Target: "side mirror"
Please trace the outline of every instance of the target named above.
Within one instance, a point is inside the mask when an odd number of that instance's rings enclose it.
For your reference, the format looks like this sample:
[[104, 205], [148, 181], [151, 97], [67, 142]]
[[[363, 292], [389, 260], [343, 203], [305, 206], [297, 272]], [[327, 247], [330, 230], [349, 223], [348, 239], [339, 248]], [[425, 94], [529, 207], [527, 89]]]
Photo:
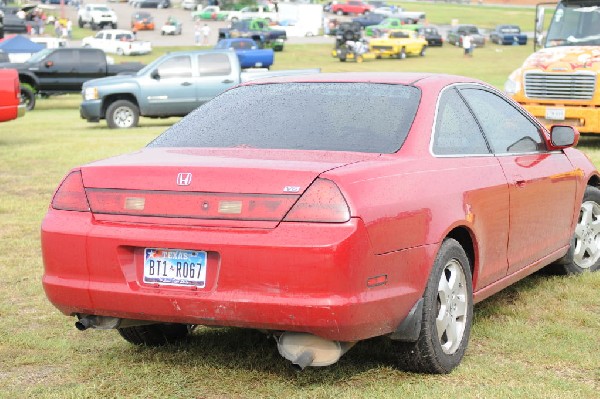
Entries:
[[152, 71], [150, 75], [151, 78], [156, 80], [160, 80], [160, 75], [157, 69], [156, 69]]
[[574, 146], [577, 144], [579, 137], [579, 132], [575, 128], [571, 126], [561, 125], [553, 125], [550, 130], [550, 143], [553, 150], [565, 148]]

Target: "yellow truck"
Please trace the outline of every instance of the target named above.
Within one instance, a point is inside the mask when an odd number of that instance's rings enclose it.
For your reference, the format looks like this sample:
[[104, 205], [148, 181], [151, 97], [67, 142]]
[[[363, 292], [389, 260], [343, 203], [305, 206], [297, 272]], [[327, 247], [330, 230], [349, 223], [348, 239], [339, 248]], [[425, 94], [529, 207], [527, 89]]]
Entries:
[[600, 0], [563, 0], [558, 2], [547, 32], [543, 40], [537, 40], [538, 34], [544, 25], [544, 9], [539, 4], [536, 11], [536, 43], [544, 43], [544, 48], [530, 55], [521, 67], [511, 73], [503, 89], [548, 127], [553, 124], [562, 124], [574, 126], [582, 133], [600, 133], [600, 88], [598, 84], [598, 78], [600, 71]]
[[403, 59], [410, 55], [417, 55], [424, 56], [428, 42], [423, 38], [418, 36], [416, 31], [410, 30], [391, 30], [386, 37], [377, 38], [369, 40], [369, 52], [377, 58], [388, 57]]

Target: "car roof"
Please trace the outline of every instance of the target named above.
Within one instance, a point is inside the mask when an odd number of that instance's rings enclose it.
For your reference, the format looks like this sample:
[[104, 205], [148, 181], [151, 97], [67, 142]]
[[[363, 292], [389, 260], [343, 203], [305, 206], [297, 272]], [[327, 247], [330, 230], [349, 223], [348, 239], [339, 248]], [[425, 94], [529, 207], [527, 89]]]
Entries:
[[368, 83], [387, 84], [416, 85], [420, 86], [428, 81], [434, 81], [438, 84], [446, 85], [454, 83], [483, 83], [475, 79], [455, 75], [443, 74], [408, 72], [347, 72], [345, 73], [325, 73], [301, 75], [281, 76], [271, 77], [254, 80], [244, 83], [243, 85], [298, 82], [299, 83]]

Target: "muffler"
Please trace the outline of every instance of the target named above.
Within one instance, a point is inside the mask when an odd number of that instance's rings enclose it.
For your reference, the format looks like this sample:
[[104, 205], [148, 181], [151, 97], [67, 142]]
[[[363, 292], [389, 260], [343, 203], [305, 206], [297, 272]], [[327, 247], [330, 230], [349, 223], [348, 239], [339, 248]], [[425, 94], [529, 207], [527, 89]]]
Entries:
[[152, 321], [125, 319], [105, 316], [87, 315], [77, 315], [78, 320], [75, 324], [75, 326], [78, 330], [83, 331], [89, 328], [104, 330], [131, 327], [143, 325], [155, 324], [158, 322]]
[[342, 342], [329, 340], [307, 333], [285, 332], [278, 337], [277, 341], [278, 351], [283, 357], [291, 361], [294, 368], [301, 370], [309, 366], [316, 367], [328, 366], [337, 362], [356, 342]]

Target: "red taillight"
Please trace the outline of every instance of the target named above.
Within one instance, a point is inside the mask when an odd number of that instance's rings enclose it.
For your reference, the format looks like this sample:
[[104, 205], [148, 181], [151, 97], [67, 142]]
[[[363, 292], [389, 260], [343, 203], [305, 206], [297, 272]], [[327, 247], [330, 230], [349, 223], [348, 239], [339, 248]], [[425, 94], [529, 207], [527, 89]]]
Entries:
[[279, 221], [299, 197], [295, 195], [238, 194], [191, 192], [153, 191], [120, 190], [112, 189], [99, 189], [89, 188], [87, 192], [92, 212], [97, 214], [130, 215], [180, 218], [237, 220], [258, 221]]
[[306, 191], [288, 213], [283, 221], [292, 222], [347, 222], [350, 218], [350, 213], [348, 205], [340, 190], [334, 182], [326, 179], [317, 179]]
[[63, 180], [53, 199], [51, 204], [54, 209], [63, 210], [86, 212], [90, 211], [80, 171], [73, 171]]

